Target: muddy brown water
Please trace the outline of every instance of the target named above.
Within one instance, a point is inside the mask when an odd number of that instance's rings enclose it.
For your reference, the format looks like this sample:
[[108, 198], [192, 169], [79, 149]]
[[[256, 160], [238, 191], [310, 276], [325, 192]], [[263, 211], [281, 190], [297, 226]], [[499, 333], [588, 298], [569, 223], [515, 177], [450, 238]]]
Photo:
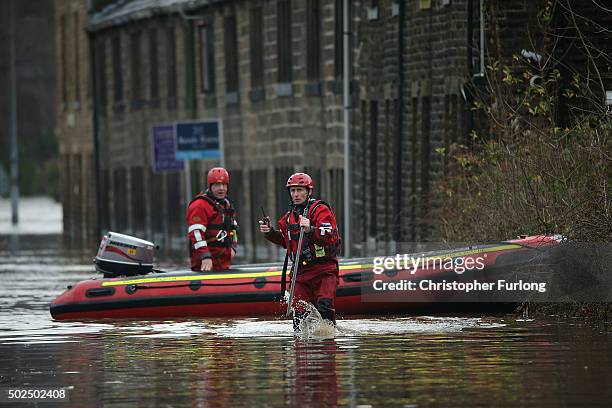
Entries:
[[[364, 316], [340, 316], [337, 335], [333, 340], [294, 340], [291, 323], [280, 318], [254, 319], [110, 320], [74, 322], [54, 322], [48, 312], [48, 303], [68, 285], [95, 275], [87, 258], [63, 250], [58, 236], [0, 236], [0, 390], [27, 388], [65, 388], [68, 394], [68, 401], [39, 402], [37, 406], [112, 407], [154, 406], [171, 407], [301, 406], [422, 407], [430, 406], [587, 407], [612, 407], [612, 331], [609, 326], [590, 327], [580, 320], [559, 318], [521, 319], [511, 315]], [[34, 402], [26, 400], [5, 402], [5, 406], [36, 406]]]

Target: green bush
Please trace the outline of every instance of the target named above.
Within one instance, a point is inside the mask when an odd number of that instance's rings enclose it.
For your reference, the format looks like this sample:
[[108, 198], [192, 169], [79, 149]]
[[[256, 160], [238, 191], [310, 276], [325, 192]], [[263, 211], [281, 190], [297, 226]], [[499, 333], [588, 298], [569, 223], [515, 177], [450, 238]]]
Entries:
[[[554, 59], [556, 42], [552, 40], [556, 32], [549, 27], [551, 10], [557, 2], [548, 1], [543, 10], [538, 41], [532, 40], [542, 58], [540, 63], [516, 54], [506, 59], [502, 57], [488, 65], [486, 77], [473, 108], [486, 118], [486, 127], [478, 133], [473, 133], [473, 147], [457, 145], [451, 147], [450, 176], [439, 182], [434, 189], [442, 204], [435, 212], [436, 220], [434, 234], [436, 238], [451, 241], [482, 239], [498, 240], [525, 234], [560, 233], [572, 239], [609, 242], [612, 238], [612, 117], [603, 102], [603, 81], [595, 75], [596, 62], [578, 69]], [[495, 25], [496, 21], [491, 17], [488, 24]], [[610, 50], [601, 50], [609, 57]], [[564, 69], [565, 75], [561, 75], [559, 68]], [[501, 44], [498, 38], [493, 44]]]

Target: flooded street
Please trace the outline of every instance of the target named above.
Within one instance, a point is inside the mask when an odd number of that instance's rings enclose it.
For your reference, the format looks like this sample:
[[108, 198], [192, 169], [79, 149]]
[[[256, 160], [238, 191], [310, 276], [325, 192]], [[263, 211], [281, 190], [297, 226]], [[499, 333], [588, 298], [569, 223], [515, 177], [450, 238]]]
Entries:
[[[335, 340], [305, 342], [293, 339], [290, 321], [270, 319], [226, 319], [149, 321], [53, 322], [48, 311], [48, 303], [70, 283], [93, 276], [91, 265], [57, 254], [58, 246], [41, 250], [25, 249], [9, 255], [4, 237], [0, 256], [0, 273], [4, 284], [0, 290], [0, 375], [2, 387], [70, 387], [70, 401], [62, 404], [68, 406], [280, 406], [284, 405], [317, 406], [451, 406], [607, 406], [612, 398], [608, 374], [612, 361], [612, 337], [576, 321], [519, 320], [510, 316], [431, 317], [423, 316], [368, 317], [363, 319], [345, 317], [338, 323], [339, 333]], [[25, 238], [42, 246], [55, 242], [47, 237]]]
[[[609, 407], [612, 400], [609, 372], [612, 367], [612, 339], [610, 327], [593, 328], [578, 320], [550, 319], [524, 320], [508, 315], [496, 315], [340, 317], [336, 339], [303, 341], [294, 339], [290, 321], [278, 319], [200, 319], [156, 321], [110, 320], [83, 322], [58, 322], [52, 320], [48, 310], [49, 302], [69, 284], [95, 276], [90, 260], [95, 248], [88, 259], [63, 250], [60, 235], [22, 235], [0, 235], [0, 384], [0, 388], [67, 388], [69, 401], [38, 403], [42, 406], [94, 407], [99, 406], [181, 406], [204, 407], [227, 406], [356, 406], [369, 407], [482, 406], [541, 407], [576, 406]], [[21, 406], [35, 406], [25, 402]]]

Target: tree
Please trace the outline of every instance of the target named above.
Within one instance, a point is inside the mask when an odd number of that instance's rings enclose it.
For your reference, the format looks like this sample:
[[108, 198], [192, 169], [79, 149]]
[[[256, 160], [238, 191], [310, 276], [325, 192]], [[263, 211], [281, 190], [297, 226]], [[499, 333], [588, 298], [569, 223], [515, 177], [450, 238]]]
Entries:
[[611, 29], [612, 11], [594, 1], [548, 0], [539, 3], [536, 23], [528, 27], [527, 36], [531, 48], [508, 55], [506, 40], [500, 33], [500, 9], [505, 2], [498, 0], [488, 2], [487, 31], [490, 35], [488, 64], [483, 84], [473, 87], [476, 102], [472, 108], [485, 118], [485, 125], [472, 135], [474, 143], [471, 147], [456, 145], [452, 150], [454, 159], [449, 176], [436, 185], [436, 193], [444, 197], [436, 218], [440, 219], [435, 234], [443, 240], [505, 239], [521, 234], [559, 233], [573, 239], [603, 241], [612, 240], [612, 116], [605, 102], [605, 88], [612, 89]]

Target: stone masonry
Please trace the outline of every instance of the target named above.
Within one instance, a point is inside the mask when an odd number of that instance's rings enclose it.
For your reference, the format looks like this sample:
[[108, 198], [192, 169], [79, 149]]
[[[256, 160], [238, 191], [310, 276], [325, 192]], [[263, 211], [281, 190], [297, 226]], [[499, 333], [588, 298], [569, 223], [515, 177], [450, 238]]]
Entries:
[[92, 124], [92, 98], [90, 87], [88, 40], [84, 29], [88, 20], [87, 12], [84, 2], [69, 0], [56, 0], [55, 10], [57, 78], [56, 131], [59, 143], [61, 197], [64, 214], [64, 236], [71, 245], [92, 245], [95, 241], [96, 218], [95, 205], [96, 195], [94, 174]]
[[[99, 217], [102, 231], [113, 230], [152, 239], [163, 247], [185, 251], [184, 211], [188, 201], [183, 173], [155, 174], [152, 170], [151, 125], [210, 118], [222, 118], [225, 144], [225, 163], [231, 175], [230, 195], [238, 205], [240, 228], [240, 258], [253, 262], [281, 257], [255, 230], [262, 206], [272, 217], [281, 216], [289, 202], [284, 183], [293, 171], [306, 171], [315, 177], [315, 194], [331, 203], [343, 227], [343, 140], [341, 0], [255, 0], [251, 1], [191, 0], [136, 0], [129, 2], [106, 2], [91, 11], [86, 28], [94, 43], [101, 189], [99, 195], [102, 205]], [[452, 143], [468, 143], [473, 120], [466, 104], [468, 85], [480, 69], [479, 0], [384, 0], [376, 1], [351, 1], [351, 50], [352, 68], [351, 95], [353, 255], [395, 251], [398, 243], [428, 240], [431, 223], [430, 209], [438, 204], [431, 193], [434, 182], [445, 174]], [[68, 184], [65, 200], [91, 200], [91, 108], [86, 90], [88, 51], [82, 32], [78, 97], [73, 82], [66, 88], [67, 99], [60, 99], [60, 118]], [[493, 1], [501, 17], [501, 34], [507, 41], [509, 55], [530, 46], [521, 22], [533, 23], [536, 4], [523, 0]], [[215, 161], [192, 161], [192, 193], [204, 188], [202, 180]], [[76, 1], [58, 1], [57, 16], [74, 20]], [[69, 69], [75, 67], [73, 36], [67, 36]], [[77, 168], [84, 177], [80, 184], [69, 183]], [[77, 216], [93, 220], [88, 212]], [[291, 59], [288, 72], [283, 58]], [[472, 27], [468, 27], [470, 5]], [[313, 48], [319, 57], [312, 59]]]

